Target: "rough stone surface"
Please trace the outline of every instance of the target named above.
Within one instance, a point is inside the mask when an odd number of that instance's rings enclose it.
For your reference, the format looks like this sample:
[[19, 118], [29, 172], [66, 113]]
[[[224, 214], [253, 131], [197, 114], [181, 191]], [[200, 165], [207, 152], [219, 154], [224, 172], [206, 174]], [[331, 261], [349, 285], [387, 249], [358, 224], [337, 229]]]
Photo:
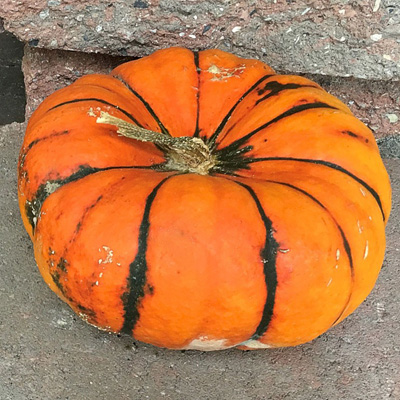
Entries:
[[334, 95], [350, 107], [355, 116], [367, 125], [373, 130], [376, 137], [398, 134], [400, 133], [400, 83], [395, 81], [375, 81], [350, 78], [326, 77], [319, 75], [306, 74], [310, 79], [314, 80], [330, 93]]
[[[115, 66], [133, 58], [125, 57], [113, 57], [96, 54], [90, 54], [32, 48], [26, 46], [23, 67], [27, 97], [26, 117], [28, 118], [44, 98], [56, 90], [71, 83], [84, 74], [93, 73], [107, 73]], [[377, 137], [400, 133], [400, 83], [392, 81], [380, 82], [349, 78], [328, 77], [320, 75], [306, 74], [309, 78], [317, 82], [329, 92], [339, 98], [351, 108], [355, 115], [374, 130]], [[389, 120], [388, 115], [399, 116], [397, 120]]]
[[0, 102], [1, 106], [0, 110], [0, 126], [8, 124], [15, 121], [22, 122], [25, 120], [25, 92], [23, 75], [21, 69], [21, 61], [23, 53], [23, 44], [16, 39], [13, 35], [8, 32], [1, 32], [1, 22], [0, 24]]
[[99, 331], [83, 322], [50, 291], [39, 275], [32, 253], [32, 245], [22, 226], [17, 206], [16, 183], [16, 170], [18, 151], [22, 141], [24, 124], [13, 124], [0, 128], [0, 161], [1, 165], [0, 184], [0, 241], [0, 399], [5, 400], [51, 400], [66, 399], [105, 400], [111, 399], [232, 400], [281, 400], [285, 399], [308, 400], [336, 399], [357, 400], [400, 399], [400, 340], [398, 330], [400, 323], [398, 305], [400, 301], [400, 245], [400, 160], [385, 161], [391, 177], [394, 191], [393, 210], [387, 230], [387, 251], [383, 268], [373, 292], [357, 311], [343, 322], [311, 343], [294, 348], [244, 352], [237, 350], [207, 353], [192, 351], [169, 351], [136, 342], [127, 337], [120, 337]]
[[34, 49], [26, 46], [24, 57], [22, 63], [22, 68], [24, 75], [27, 101], [26, 108], [26, 120], [30, 117], [33, 112], [45, 98], [56, 90], [66, 86], [72, 83], [80, 77], [87, 74], [100, 73], [108, 74], [115, 67], [123, 62], [128, 61], [129, 57], [112, 57], [107, 55], [99, 54], [75, 53], [77, 52], [38, 49]]
[[248, 57], [255, 57], [267, 61], [276, 69], [300, 73], [308, 73], [385, 80], [400, 80], [400, 2], [391, 0], [300, 0], [296, 1], [254, 0], [206, 0], [202, 1], [156, 0], [88, 0], [84, 2], [69, 0], [2, 0], [0, 7], [0, 17], [4, 19], [4, 27], [32, 46], [90, 52], [96, 52], [139, 57], [150, 53], [157, 49], [178, 45], [194, 49], [200, 49], [216, 47]]
[[378, 139], [377, 141], [380, 151], [381, 156], [385, 158], [396, 158], [400, 159], [400, 135], [389, 135]]

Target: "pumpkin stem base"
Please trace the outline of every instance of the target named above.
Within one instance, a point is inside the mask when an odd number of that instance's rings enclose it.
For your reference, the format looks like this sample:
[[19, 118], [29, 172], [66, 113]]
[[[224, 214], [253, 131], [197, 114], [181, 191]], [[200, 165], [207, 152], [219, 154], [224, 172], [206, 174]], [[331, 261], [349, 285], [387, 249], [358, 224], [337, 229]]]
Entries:
[[[134, 124], [113, 116], [106, 112], [100, 111], [100, 117], [97, 117], [96, 122], [102, 124], [108, 124], [116, 126], [119, 134], [126, 137], [144, 142], [150, 142], [157, 145], [164, 153], [166, 159], [165, 170], [175, 170], [183, 172], [190, 172], [202, 175], [207, 175], [217, 162], [216, 157], [212, 154], [210, 149], [201, 138], [196, 138], [187, 136], [179, 137], [174, 137], [142, 128]], [[92, 109], [88, 115], [93, 115]]]

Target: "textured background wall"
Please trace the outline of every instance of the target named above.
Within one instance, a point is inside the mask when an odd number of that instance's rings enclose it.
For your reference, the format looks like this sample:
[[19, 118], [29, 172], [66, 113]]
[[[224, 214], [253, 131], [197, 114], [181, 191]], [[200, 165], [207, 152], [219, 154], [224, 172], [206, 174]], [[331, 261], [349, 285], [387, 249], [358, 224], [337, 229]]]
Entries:
[[[30, 46], [26, 53], [24, 63], [27, 92], [27, 116], [39, 104], [43, 97], [87, 72], [106, 72], [120, 60], [85, 55], [96, 53], [117, 56], [140, 57], [160, 48], [176, 45], [197, 49], [216, 47], [247, 57], [259, 58], [268, 63], [279, 72], [306, 74], [347, 103], [359, 117], [373, 129], [378, 136], [400, 133], [400, 2], [391, 0], [316, 0], [312, 1], [272, 0], [233, 1], [227, 0], [182, 1], [170, 0], [120, 0], [116, 1], [92, 0], [81, 2], [70, 0], [3, 0], [0, 6], [0, 16], [3, 20], [4, 27]], [[43, 49], [58, 50], [55, 54]]]

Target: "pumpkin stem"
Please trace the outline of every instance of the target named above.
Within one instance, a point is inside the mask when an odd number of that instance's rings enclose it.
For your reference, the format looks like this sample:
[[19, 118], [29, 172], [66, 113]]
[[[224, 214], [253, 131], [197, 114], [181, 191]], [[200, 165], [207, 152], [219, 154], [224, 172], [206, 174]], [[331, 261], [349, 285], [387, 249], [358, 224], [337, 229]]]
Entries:
[[102, 111], [96, 121], [97, 123], [114, 125], [118, 128], [117, 132], [126, 137], [144, 142], [150, 142], [155, 144], [163, 150], [167, 161], [164, 167], [168, 170], [177, 170], [183, 172], [188, 172], [197, 173], [203, 175], [207, 175], [210, 169], [215, 166], [217, 162], [216, 158], [211, 152], [209, 148], [202, 139], [187, 136], [179, 137], [168, 136], [163, 134], [142, 128], [134, 124], [113, 116], [106, 112]]

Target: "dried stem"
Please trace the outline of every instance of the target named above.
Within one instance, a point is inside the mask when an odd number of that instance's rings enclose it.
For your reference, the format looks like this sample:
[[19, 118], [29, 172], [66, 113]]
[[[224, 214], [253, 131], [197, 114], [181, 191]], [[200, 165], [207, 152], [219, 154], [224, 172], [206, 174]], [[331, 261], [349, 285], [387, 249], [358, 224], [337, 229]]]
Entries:
[[121, 119], [113, 116], [106, 112], [101, 111], [96, 121], [97, 123], [114, 125], [118, 128], [117, 132], [126, 137], [144, 142], [150, 142], [158, 145], [164, 152], [167, 161], [165, 165], [166, 169], [197, 173], [203, 175], [207, 175], [210, 169], [216, 165], [216, 158], [211, 153], [209, 148], [202, 139], [185, 136], [183, 137], [174, 137], [163, 134], [142, 128]]

